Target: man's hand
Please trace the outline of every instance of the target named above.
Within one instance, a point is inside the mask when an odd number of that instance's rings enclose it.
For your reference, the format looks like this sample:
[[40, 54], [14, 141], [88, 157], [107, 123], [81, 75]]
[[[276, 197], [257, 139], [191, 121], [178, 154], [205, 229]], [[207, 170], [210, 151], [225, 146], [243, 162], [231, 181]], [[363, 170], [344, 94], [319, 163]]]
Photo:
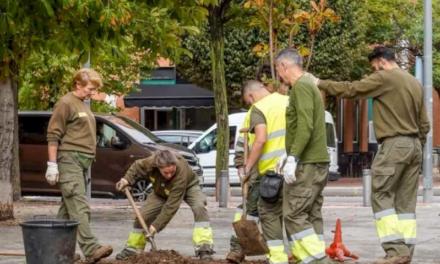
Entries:
[[288, 156], [285, 161], [284, 165], [283, 170], [282, 169], [284, 179], [287, 184], [291, 184], [296, 181], [296, 177], [295, 174], [298, 161], [298, 160], [296, 157], [292, 156]]
[[150, 225], [148, 229], [149, 234], [146, 236], [150, 237], [154, 237], [154, 236], [157, 232], [156, 228], [152, 225]]
[[129, 187], [129, 182], [124, 178], [121, 178], [116, 184], [116, 189], [119, 191], [123, 191], [128, 185]]
[[242, 166], [241, 166], [237, 168], [237, 172], [239, 177], [242, 178], [245, 176], [245, 168]]
[[58, 166], [56, 162], [47, 161], [47, 168], [46, 172], [45, 177], [48, 183], [53, 186], [54, 185], [59, 181], [59, 175]]

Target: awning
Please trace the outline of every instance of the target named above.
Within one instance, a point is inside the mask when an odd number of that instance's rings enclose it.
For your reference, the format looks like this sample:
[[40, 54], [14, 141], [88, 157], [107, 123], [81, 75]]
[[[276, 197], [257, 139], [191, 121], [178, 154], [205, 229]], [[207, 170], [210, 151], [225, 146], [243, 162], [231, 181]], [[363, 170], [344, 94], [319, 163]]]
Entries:
[[212, 91], [199, 87], [193, 84], [178, 84], [160, 85], [140, 84], [138, 87], [138, 91], [133, 92], [123, 98], [126, 107], [131, 107], [135, 106], [142, 107], [165, 107], [188, 108], [207, 108], [214, 107], [214, 96]]

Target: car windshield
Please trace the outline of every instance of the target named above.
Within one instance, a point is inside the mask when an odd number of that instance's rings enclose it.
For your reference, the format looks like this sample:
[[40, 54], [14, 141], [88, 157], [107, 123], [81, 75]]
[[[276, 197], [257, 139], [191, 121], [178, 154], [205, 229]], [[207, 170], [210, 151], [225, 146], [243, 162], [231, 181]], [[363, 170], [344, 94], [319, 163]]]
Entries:
[[149, 131], [149, 130], [143, 127], [134, 121], [128, 118], [120, 116], [110, 116], [106, 118], [108, 119], [107, 120], [113, 123], [113, 124], [121, 129], [126, 133], [135, 139], [135, 140], [144, 144], [155, 143], [163, 143], [164, 141], [160, 139]]

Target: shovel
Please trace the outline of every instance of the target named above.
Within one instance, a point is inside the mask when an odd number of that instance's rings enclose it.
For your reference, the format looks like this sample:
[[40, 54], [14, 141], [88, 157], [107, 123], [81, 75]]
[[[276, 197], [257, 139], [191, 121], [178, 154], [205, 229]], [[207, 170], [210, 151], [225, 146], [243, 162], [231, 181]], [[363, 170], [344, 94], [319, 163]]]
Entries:
[[145, 232], [147, 240], [150, 242], [152, 251], [156, 251], [157, 249], [156, 244], [153, 237], [149, 232], [148, 228], [139, 210], [136, 206], [135, 202], [128, 188], [125, 188], [124, 191], [131, 205], [135, 212], [136, 216], [138, 220]]
[[[243, 253], [248, 256], [262, 255], [268, 253], [269, 250], [265, 241], [261, 234], [257, 224], [254, 220], [246, 220], [247, 212], [247, 208], [246, 203], [248, 191], [248, 181], [250, 176], [245, 171], [245, 175], [241, 177], [242, 197], [242, 204], [243, 210], [241, 219], [233, 224], [234, 229], [240, 244], [242, 248]], [[249, 128], [242, 128], [239, 132], [244, 134], [244, 159], [246, 163], [248, 152], [248, 147], [247, 140]]]

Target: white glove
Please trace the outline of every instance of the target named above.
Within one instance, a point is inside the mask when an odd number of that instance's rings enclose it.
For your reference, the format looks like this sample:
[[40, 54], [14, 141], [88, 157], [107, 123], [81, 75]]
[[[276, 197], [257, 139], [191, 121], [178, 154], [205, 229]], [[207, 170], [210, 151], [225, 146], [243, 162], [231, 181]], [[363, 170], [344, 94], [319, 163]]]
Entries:
[[129, 187], [129, 182], [124, 178], [121, 178], [116, 184], [116, 189], [119, 191], [123, 191], [128, 185]]
[[54, 185], [59, 181], [59, 175], [58, 166], [56, 162], [52, 162], [48, 161], [47, 164], [47, 168], [46, 172], [45, 177], [48, 183], [53, 186]]
[[150, 225], [148, 229], [149, 233], [147, 236], [148, 237], [154, 237], [157, 232], [156, 228], [152, 225]]
[[292, 156], [288, 156], [286, 160], [285, 161], [283, 169], [283, 175], [284, 179], [287, 184], [291, 184], [296, 181], [296, 177], [295, 175], [297, 164], [298, 161], [296, 157]]

